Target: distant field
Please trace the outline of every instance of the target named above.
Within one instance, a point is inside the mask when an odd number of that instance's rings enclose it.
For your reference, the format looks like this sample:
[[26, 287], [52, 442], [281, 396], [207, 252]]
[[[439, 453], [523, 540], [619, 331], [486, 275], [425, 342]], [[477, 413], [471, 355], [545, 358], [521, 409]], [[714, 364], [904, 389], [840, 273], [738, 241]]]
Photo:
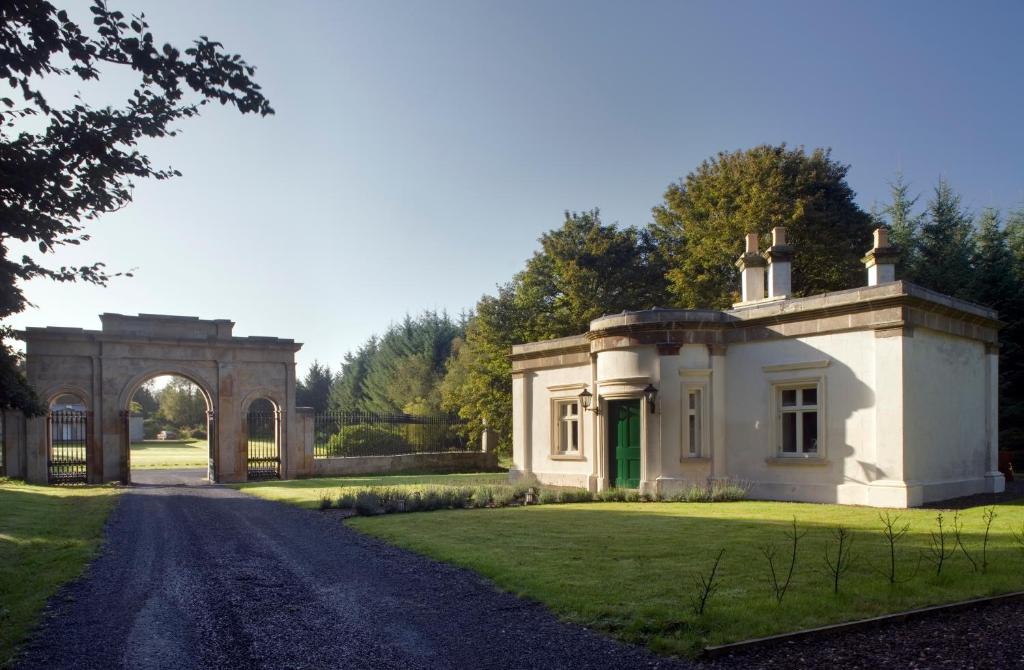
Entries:
[[131, 468], [136, 469], [165, 469], [188, 468], [204, 468], [208, 466], [209, 454], [208, 441], [202, 440], [182, 439], [184, 440], [149, 440], [133, 443], [131, 447]]

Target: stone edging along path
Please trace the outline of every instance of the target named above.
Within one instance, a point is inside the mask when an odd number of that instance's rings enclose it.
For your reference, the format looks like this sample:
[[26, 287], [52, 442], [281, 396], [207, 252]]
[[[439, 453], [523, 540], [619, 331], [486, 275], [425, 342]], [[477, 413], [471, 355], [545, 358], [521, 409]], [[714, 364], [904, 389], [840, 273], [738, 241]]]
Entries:
[[921, 608], [869, 618], [835, 624], [721, 645], [705, 647], [700, 655], [701, 659], [714, 659], [737, 652], [746, 652], [757, 649], [815, 637], [825, 638], [833, 635], [886, 625], [886, 624], [939, 615], [973, 608], [982, 605], [1014, 601], [1024, 601], [1024, 590], [998, 595]]

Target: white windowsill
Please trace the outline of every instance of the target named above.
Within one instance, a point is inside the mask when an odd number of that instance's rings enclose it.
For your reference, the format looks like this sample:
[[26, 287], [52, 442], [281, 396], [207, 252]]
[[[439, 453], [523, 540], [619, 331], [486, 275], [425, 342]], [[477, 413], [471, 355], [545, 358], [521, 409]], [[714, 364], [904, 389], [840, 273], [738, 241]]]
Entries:
[[585, 457], [580, 453], [574, 452], [560, 452], [549, 455], [552, 460], [567, 461], [586, 461]]
[[829, 462], [827, 458], [816, 455], [812, 456], [808, 455], [778, 455], [780, 456], [770, 457], [765, 460], [768, 465], [794, 465], [799, 466], [803, 465], [810, 466], [818, 466], [827, 465]]

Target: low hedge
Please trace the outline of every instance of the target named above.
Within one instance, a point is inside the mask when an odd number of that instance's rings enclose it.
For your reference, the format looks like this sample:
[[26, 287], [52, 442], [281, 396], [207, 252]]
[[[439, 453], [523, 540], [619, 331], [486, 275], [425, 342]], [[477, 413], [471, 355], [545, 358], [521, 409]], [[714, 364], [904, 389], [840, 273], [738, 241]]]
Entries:
[[443, 509], [490, 508], [542, 504], [561, 504], [595, 502], [721, 502], [743, 500], [749, 492], [749, 485], [743, 482], [724, 480], [693, 484], [680, 492], [669, 496], [642, 494], [637, 490], [611, 489], [595, 493], [583, 488], [548, 488], [526, 483], [516, 485], [472, 486], [376, 487], [342, 489], [336, 496], [326, 491], [320, 494], [319, 508], [323, 510], [334, 508], [352, 511], [359, 515], [369, 515], [437, 510]]

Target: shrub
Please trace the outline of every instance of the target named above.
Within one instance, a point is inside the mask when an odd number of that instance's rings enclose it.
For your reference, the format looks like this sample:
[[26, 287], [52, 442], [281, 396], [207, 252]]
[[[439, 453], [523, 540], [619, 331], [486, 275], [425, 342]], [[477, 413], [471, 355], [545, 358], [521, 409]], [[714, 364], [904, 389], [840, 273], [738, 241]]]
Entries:
[[202, 428], [197, 428], [190, 431], [190, 437], [194, 439], [201, 440], [206, 440], [208, 436], [206, 430]]
[[641, 502], [642, 500], [641, 495], [639, 491], [633, 490], [628, 490], [625, 494], [624, 502]]
[[335, 506], [340, 509], [353, 509], [355, 506], [355, 494], [348, 490], [342, 490], [339, 494], [335, 503]]
[[495, 507], [505, 507], [517, 504], [521, 504], [525, 496], [525, 490], [521, 494], [517, 487], [496, 487], [492, 494], [492, 502]]
[[370, 515], [377, 514], [381, 507], [380, 501], [375, 491], [367, 489], [356, 492], [353, 507], [357, 514], [364, 515]]
[[472, 497], [471, 506], [475, 508], [483, 508], [491, 505], [494, 497], [494, 489], [487, 486], [480, 486], [475, 489]]
[[548, 489], [542, 489], [539, 494], [538, 501], [539, 504], [551, 504], [559, 502], [559, 492]]
[[593, 500], [593, 496], [589, 490], [581, 488], [572, 488], [570, 489], [564, 489], [557, 492], [557, 502], [562, 503], [571, 503], [590, 502]]
[[327, 453], [334, 457], [386, 455], [393, 455], [413, 452], [404, 436], [385, 426], [358, 424], [343, 427], [340, 431], [329, 438], [326, 447]]
[[611, 489], [606, 489], [597, 493], [596, 498], [602, 502], [624, 502], [626, 499], [626, 491], [622, 489], [610, 488]]
[[330, 494], [325, 491], [319, 492], [318, 508], [321, 510], [325, 510], [331, 508], [332, 504], [332, 498]]

